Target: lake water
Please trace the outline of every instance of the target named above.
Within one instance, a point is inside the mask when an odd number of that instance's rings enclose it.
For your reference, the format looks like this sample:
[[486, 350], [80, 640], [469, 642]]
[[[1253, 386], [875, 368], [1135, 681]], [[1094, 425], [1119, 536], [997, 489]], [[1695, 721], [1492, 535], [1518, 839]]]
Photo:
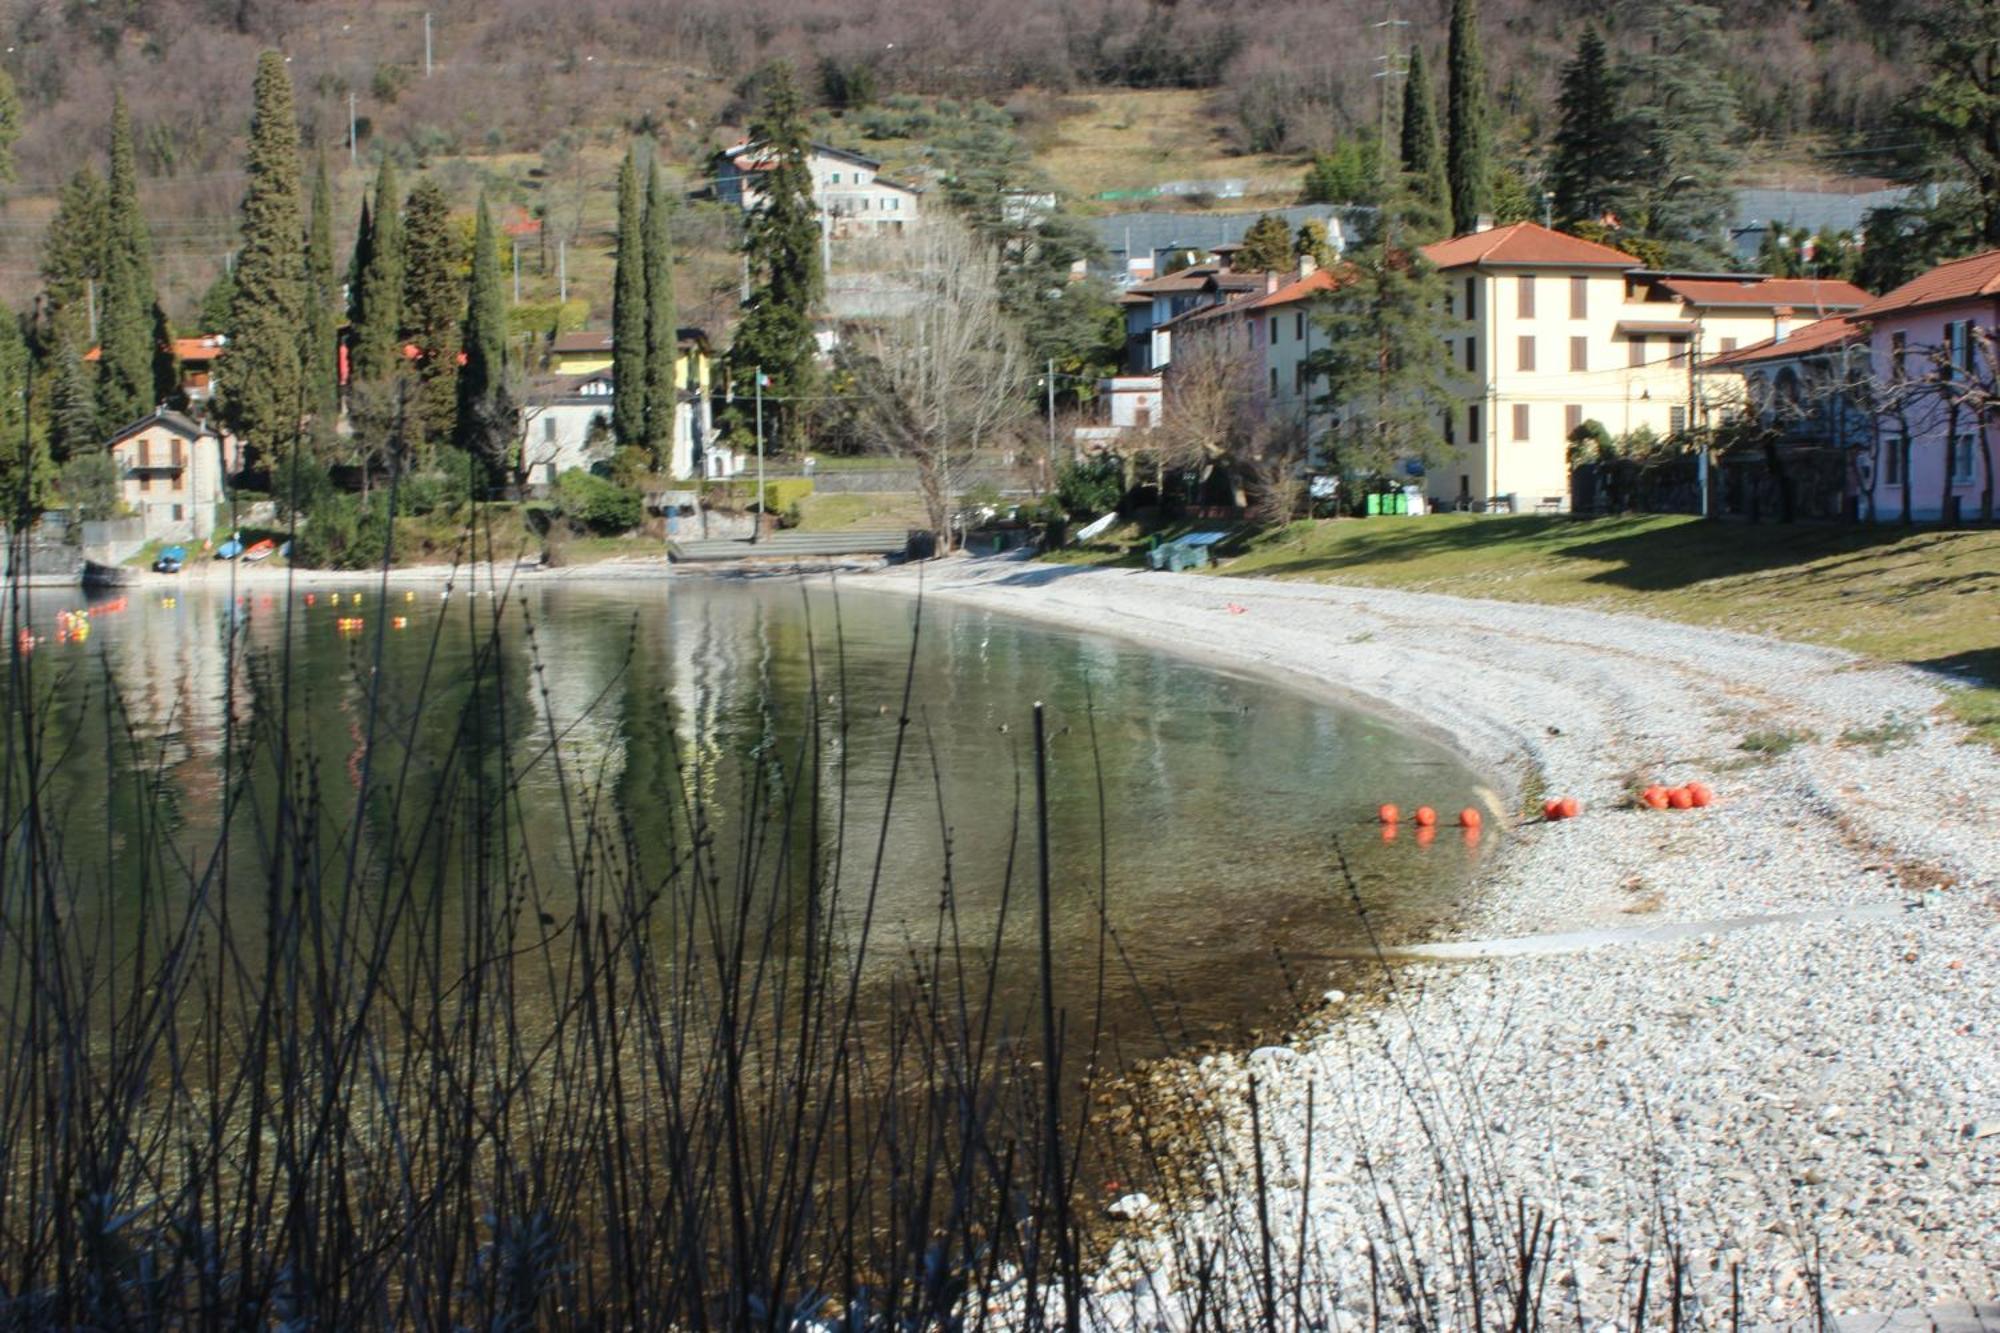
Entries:
[[[82, 596], [34, 593], [29, 683], [51, 764], [45, 794], [72, 879], [108, 911], [191, 876], [253, 877], [277, 782], [264, 747], [282, 736], [323, 828], [313, 853], [325, 863], [377, 861], [443, 899], [462, 891], [466, 859], [492, 857], [492, 880], [555, 921], [570, 885], [612, 859], [646, 883], [668, 884], [691, 845], [706, 844], [720, 877], [783, 896], [811, 864], [838, 885], [850, 944], [868, 917], [867, 985], [885, 985], [933, 948], [943, 924], [979, 959], [997, 956], [999, 995], [1013, 1009], [1035, 982], [1033, 703], [1046, 705], [1057, 1002], [1072, 1014], [1098, 1011], [1125, 1052], [1146, 1054], [1287, 1019], [1286, 967], [1315, 995], [1331, 969], [1324, 955], [1366, 939], [1338, 865], [1342, 852], [1380, 933], [1404, 940], [1454, 912], [1484, 847], [1451, 828], [1384, 841], [1371, 813], [1384, 799], [1451, 812], [1474, 801], [1480, 779], [1453, 755], [1386, 718], [1115, 639], [1062, 632], [975, 609], [912, 600], [851, 587], [683, 578], [659, 583], [542, 583], [500, 597], [355, 584], [312, 590], [150, 590], [98, 605], [84, 637], [66, 635], [56, 613], [85, 607]], [[483, 810], [477, 833], [412, 844], [424, 811], [449, 798]], [[484, 761], [467, 762], [462, 747], [476, 734]]]

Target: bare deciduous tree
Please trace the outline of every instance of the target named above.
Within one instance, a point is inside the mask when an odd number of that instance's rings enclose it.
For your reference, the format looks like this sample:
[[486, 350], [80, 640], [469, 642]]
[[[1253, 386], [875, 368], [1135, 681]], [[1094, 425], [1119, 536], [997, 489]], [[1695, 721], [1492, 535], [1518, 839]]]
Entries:
[[[1216, 327], [1184, 331], [1175, 338], [1172, 361], [1166, 369], [1161, 422], [1151, 441], [1159, 468], [1193, 469], [1204, 483], [1217, 466], [1226, 466], [1246, 449], [1261, 423], [1262, 405], [1258, 395], [1258, 364], [1235, 322]], [[1245, 506], [1249, 501], [1237, 468], [1229, 468], [1234, 504]]]
[[949, 219], [933, 218], [911, 239], [907, 277], [915, 292], [908, 312], [880, 323], [859, 338], [852, 362], [861, 418], [889, 451], [915, 464], [928, 520], [942, 551], [951, 547], [951, 511], [961, 467], [981, 446], [1007, 434], [1027, 410], [1022, 387], [1026, 368], [1017, 333], [1000, 308], [998, 256]]

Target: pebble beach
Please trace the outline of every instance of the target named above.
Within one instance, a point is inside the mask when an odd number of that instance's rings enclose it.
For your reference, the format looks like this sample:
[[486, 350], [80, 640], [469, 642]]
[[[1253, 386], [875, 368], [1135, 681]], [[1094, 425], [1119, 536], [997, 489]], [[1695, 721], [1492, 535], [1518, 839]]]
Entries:
[[[1544, 1313], [1584, 1328], [1627, 1328], [1664, 1311], [1669, 1283], [1707, 1327], [1814, 1327], [1816, 1320], [1996, 1299], [2000, 1283], [2000, 754], [1968, 738], [1944, 708], [1946, 683], [1909, 667], [1875, 665], [1836, 651], [1616, 614], [1324, 585], [1064, 567], [1001, 557], [892, 568], [859, 581], [1161, 646], [1394, 711], [1456, 746], [1494, 779], [1485, 873], [1461, 916], [1434, 943], [1383, 958], [1370, 996], [1330, 991], [1292, 1042], [1181, 1063], [1158, 1080], [1201, 1140], [1196, 1178], [1163, 1196], [1114, 1203], [1116, 1241], [1095, 1279], [1093, 1327], [1184, 1327], [1200, 1255], [1211, 1305], [1251, 1317], [1270, 1299], [1445, 1328], [1472, 1327], [1479, 1307], [1466, 1263], [1446, 1261], [1474, 1234], [1543, 1222]], [[1713, 785], [1712, 808], [1655, 812], [1631, 799], [1648, 782]], [[1576, 796], [1578, 819], [1541, 821], [1542, 794]], [[1259, 1291], [1249, 1277], [1275, 1260], [1296, 1293]], [[1328, 839], [1362, 835], [1360, 810]]]

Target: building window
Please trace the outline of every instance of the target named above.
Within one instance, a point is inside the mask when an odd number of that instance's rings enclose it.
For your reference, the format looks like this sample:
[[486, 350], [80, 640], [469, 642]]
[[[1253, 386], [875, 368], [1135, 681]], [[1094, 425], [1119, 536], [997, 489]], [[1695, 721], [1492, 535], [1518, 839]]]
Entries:
[[1639, 334], [1630, 336], [1628, 342], [1629, 356], [1628, 365], [1634, 367], [1642, 366], [1646, 363], [1647, 345], [1647, 339], [1645, 335]]
[[1575, 319], [1587, 319], [1588, 285], [1588, 277], [1574, 276], [1570, 280], [1570, 318]]
[[545, 442], [552, 444], [556, 441], [557, 433], [557, 423], [553, 417], [544, 419], [543, 428], [543, 437]]
[[1464, 343], [1465, 359], [1465, 369], [1469, 372], [1476, 371], [1476, 340], [1469, 336]]
[[1570, 338], [1570, 348], [1569, 367], [1571, 371], [1582, 372], [1588, 370], [1588, 338], [1579, 336]]
[[1465, 319], [1470, 320], [1476, 318], [1475, 300], [1476, 278], [1468, 277], [1465, 281]]
[[1687, 429], [1687, 410], [1685, 406], [1677, 405], [1670, 408], [1669, 429], [1671, 435], [1679, 435]]
[[1305, 337], [1305, 324], [1303, 312], [1299, 312], [1295, 314], [1295, 339], [1299, 341], [1303, 341]]
[[1901, 382], [1905, 379], [1907, 347], [1907, 334], [1901, 330], [1892, 333], [1890, 337], [1892, 381]]
[[1307, 391], [1309, 374], [1307, 362], [1302, 359], [1295, 364], [1295, 393], [1302, 395]]
[[172, 506], [172, 519], [177, 522], [185, 520], [186, 515], [184, 506], [180, 504], [176, 504]]
[[841, 184], [842, 178], [840, 172], [832, 172], [830, 178], [831, 183], [835, 185]]
[[1525, 372], [1533, 372], [1536, 368], [1536, 353], [1535, 338], [1531, 336], [1520, 336], [1518, 340], [1517, 352], [1518, 370]]
[[1970, 434], [1960, 434], [1954, 439], [1951, 454], [1951, 482], [1954, 486], [1971, 484], [1974, 478], [1974, 459], [1975, 437]]
[[1273, 366], [1269, 370], [1270, 395], [1275, 398], [1278, 392], [1278, 385], [1279, 379], [1277, 367]]
[[141, 437], [138, 443], [138, 467], [143, 469], [151, 466], [151, 440]]
[[1961, 374], [1969, 374], [1973, 368], [1971, 331], [1973, 323], [1969, 320], [1953, 321], [1946, 325], [1951, 369]]
[[1733, 337], [1725, 337], [1720, 340], [1720, 349], [1721, 353], [1726, 354], [1735, 351], [1739, 344], [1738, 339]]
[[1152, 410], [1150, 405], [1142, 403], [1135, 409], [1135, 427], [1142, 430], [1149, 429], [1152, 423]]
[[1530, 406], [1526, 404], [1517, 404], [1513, 406], [1512, 421], [1512, 439], [1518, 442], [1528, 440], [1530, 425]]
[[1517, 317], [1525, 319], [1535, 317], [1535, 280], [1534, 275], [1524, 275], [1518, 277], [1518, 300]]
[[1581, 405], [1572, 404], [1565, 407], [1565, 438], [1572, 438], [1583, 423], [1583, 409]]
[[1443, 438], [1447, 446], [1456, 446], [1456, 413], [1447, 408], [1443, 414]]
[[1900, 487], [1903, 481], [1902, 470], [1902, 445], [1900, 441], [1890, 441], [1885, 443], [1882, 471], [1882, 485], [1886, 487]]
[[1278, 317], [1272, 316], [1269, 321], [1269, 337], [1271, 344], [1275, 346], [1279, 339], [1280, 330]]
[[1479, 404], [1468, 405], [1467, 415], [1468, 427], [1468, 441], [1472, 443], [1478, 443], [1482, 441], [1480, 408]]

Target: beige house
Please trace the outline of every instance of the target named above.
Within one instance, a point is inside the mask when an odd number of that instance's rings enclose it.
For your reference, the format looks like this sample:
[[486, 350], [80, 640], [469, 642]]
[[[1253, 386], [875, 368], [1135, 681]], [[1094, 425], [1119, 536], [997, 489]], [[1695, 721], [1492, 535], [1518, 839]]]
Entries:
[[233, 444], [202, 424], [169, 409], [161, 409], [119, 430], [106, 444], [118, 469], [121, 500], [143, 522], [146, 540], [198, 541], [213, 531], [217, 503], [224, 499], [224, 478], [241, 464]]
[[[812, 178], [814, 201], [821, 214], [822, 225], [831, 239], [899, 236], [920, 226], [922, 194], [917, 188], [880, 176], [880, 162], [861, 154], [815, 142], [810, 145], [807, 165]], [[763, 205], [762, 178], [772, 163], [759, 145], [745, 141], [723, 149], [713, 159], [717, 197], [752, 213]]]
[[1650, 271], [1626, 252], [1524, 222], [1483, 229], [1424, 247], [1424, 254], [1443, 272], [1457, 332], [1448, 340], [1464, 389], [1443, 425], [1457, 457], [1429, 477], [1430, 499], [1445, 507], [1483, 505], [1496, 497], [1513, 496], [1518, 508], [1569, 508], [1568, 436], [1583, 422], [1597, 420], [1614, 438], [1644, 427], [1663, 437], [1705, 424], [1711, 414], [1742, 401], [1739, 376], [1702, 370], [1702, 359], [1784, 333], [1791, 325], [1856, 308], [1869, 298], [1844, 282], [1728, 274], [1679, 274]]

